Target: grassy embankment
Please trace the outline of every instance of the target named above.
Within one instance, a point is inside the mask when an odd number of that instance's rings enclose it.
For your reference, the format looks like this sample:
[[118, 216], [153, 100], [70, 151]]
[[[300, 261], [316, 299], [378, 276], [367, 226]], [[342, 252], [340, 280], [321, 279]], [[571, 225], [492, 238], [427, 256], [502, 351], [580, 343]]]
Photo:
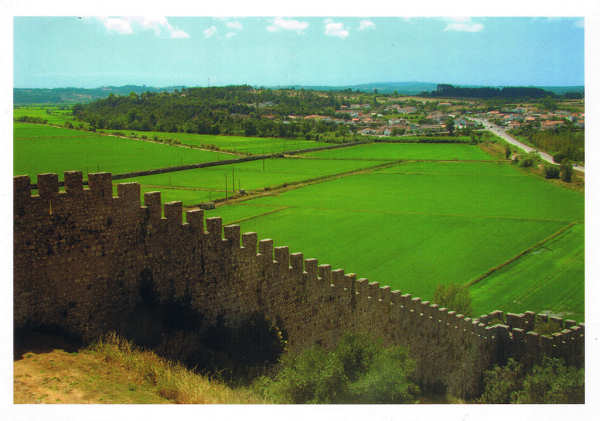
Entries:
[[83, 403], [134, 404], [162, 403], [201, 404], [257, 404], [269, 403], [246, 388], [233, 389], [216, 380], [195, 373], [177, 364], [159, 357], [152, 352], [136, 349], [127, 341], [114, 335], [109, 336], [88, 347], [77, 351], [67, 351], [60, 349], [27, 351], [17, 357], [14, 363], [14, 403], [64, 403], [79, 404]]

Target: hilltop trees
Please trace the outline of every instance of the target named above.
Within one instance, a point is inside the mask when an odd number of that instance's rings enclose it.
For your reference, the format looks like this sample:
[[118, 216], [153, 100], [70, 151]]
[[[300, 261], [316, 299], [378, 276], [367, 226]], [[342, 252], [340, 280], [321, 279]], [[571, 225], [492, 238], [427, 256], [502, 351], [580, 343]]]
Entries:
[[303, 90], [293, 91], [262, 89], [257, 89], [247, 86], [230, 86], [209, 88], [182, 88], [171, 93], [165, 92], [159, 93], [147, 92], [140, 95], [133, 93], [128, 96], [111, 96], [85, 105], [79, 104], [73, 107], [73, 113], [76, 118], [87, 122], [98, 129], [179, 132], [206, 134], [217, 134], [221, 133], [254, 136], [274, 136], [292, 138], [313, 136], [319, 133], [329, 133], [333, 137], [344, 136], [335, 123], [313, 119], [303, 120], [303, 116], [314, 114], [331, 117], [335, 117], [341, 100], [333, 93], [321, 93]]

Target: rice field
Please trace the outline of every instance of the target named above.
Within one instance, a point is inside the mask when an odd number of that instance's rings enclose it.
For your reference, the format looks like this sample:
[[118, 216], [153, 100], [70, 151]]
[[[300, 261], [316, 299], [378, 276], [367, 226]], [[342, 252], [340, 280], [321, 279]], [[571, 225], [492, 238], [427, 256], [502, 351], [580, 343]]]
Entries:
[[62, 180], [64, 171], [73, 170], [81, 170], [85, 173], [105, 171], [115, 174], [173, 166], [231, 159], [231, 155], [215, 152], [178, 147], [155, 143], [139, 141], [97, 134], [90, 132], [26, 123], [14, 123], [14, 137], [13, 174], [18, 175], [29, 175], [34, 178], [38, 173], [56, 172]]
[[487, 154], [476, 145], [462, 144], [390, 143], [370, 143], [372, 144], [361, 145], [339, 149], [312, 152], [302, 155], [310, 158], [327, 159], [358, 159], [381, 160], [385, 161], [394, 160], [492, 160], [491, 156]]
[[[161, 190], [163, 202], [181, 200], [185, 206], [221, 199], [235, 191], [262, 192], [262, 196], [222, 206], [207, 212], [207, 216], [221, 215], [225, 223], [239, 223], [244, 231], [257, 231], [260, 238], [274, 238], [276, 245], [287, 245], [293, 250], [379, 283], [430, 300], [438, 284], [467, 283], [515, 257], [544, 239], [572, 224], [566, 231], [470, 286], [475, 315], [498, 309], [514, 312], [529, 310], [551, 312], [582, 321], [584, 317], [584, 195], [520, 171], [508, 163], [497, 161], [476, 145], [460, 144], [391, 144], [377, 143], [309, 153], [291, 158], [276, 158], [120, 180], [115, 182], [139, 181], [142, 192]], [[115, 174], [187, 164], [232, 159], [230, 154], [28, 123], [14, 123], [14, 174], [62, 173], [67, 170], [78, 169], [84, 172], [108, 171]], [[270, 152], [293, 145], [284, 139], [258, 139], [213, 136], [218, 147], [252, 153]], [[168, 133], [164, 136], [181, 136], [181, 142], [209, 143], [211, 137], [201, 138], [197, 135]], [[316, 142], [306, 141], [292, 148], [319, 146]], [[297, 184], [298, 188], [280, 191], [276, 188]]]
[[[364, 174], [353, 175], [208, 211], [208, 216], [221, 215], [226, 223], [239, 223], [244, 231], [257, 231], [261, 238], [274, 238], [276, 245], [288, 245], [293, 252], [303, 252], [305, 257], [314, 257], [325, 263], [424, 299], [432, 299], [437, 284], [465, 283], [510, 259], [574, 221], [581, 227], [584, 218], [583, 195], [548, 183], [542, 179], [523, 174], [508, 164], [473, 162], [452, 163], [410, 162]], [[509, 311], [548, 310], [582, 320], [583, 262], [583, 238], [571, 234], [571, 246], [558, 250], [550, 258], [538, 252], [528, 254], [502, 270], [472, 286], [476, 315], [498, 309]], [[555, 265], [544, 265], [545, 259], [553, 259]], [[554, 294], [562, 286], [564, 294]], [[575, 247], [575, 255], [570, 251], [569, 247]], [[534, 266], [536, 270], [523, 270]]]
[[[137, 137], [145, 136], [149, 139], [159, 139], [161, 140], [174, 139], [185, 145], [200, 147], [211, 145], [223, 150], [246, 154], [257, 155], [279, 153], [289, 151], [313, 148], [332, 145], [328, 143], [309, 140], [262, 137], [251, 137], [227, 135], [210, 135], [178, 132], [174, 133], [149, 131], [119, 130], [117, 131], [127, 136], [135, 135]], [[114, 132], [114, 130], [103, 130], [103, 132], [110, 133]]]

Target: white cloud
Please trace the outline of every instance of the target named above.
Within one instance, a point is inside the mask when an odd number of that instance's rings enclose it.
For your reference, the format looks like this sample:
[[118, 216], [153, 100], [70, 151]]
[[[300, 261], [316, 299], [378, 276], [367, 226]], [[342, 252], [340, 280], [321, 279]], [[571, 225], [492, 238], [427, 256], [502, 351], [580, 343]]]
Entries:
[[208, 28], [203, 31], [205, 38], [209, 38], [213, 36], [217, 31], [216, 25], [215, 27], [214, 25]]
[[122, 34], [132, 34], [133, 30], [130, 23], [127, 19], [119, 18], [115, 18], [101, 17], [97, 18], [102, 22], [109, 32], [112, 31]]
[[345, 29], [343, 23], [335, 22], [330, 19], [325, 19], [325, 34], [329, 36], [333, 36], [338, 37], [344, 39], [349, 35], [349, 31]]
[[455, 18], [451, 18], [447, 20], [448, 22], [444, 30], [445, 31], [451, 31], [474, 32], [479, 32], [484, 28], [483, 24], [479, 23], [472, 22], [469, 17], [459, 17]]
[[228, 32], [225, 36], [227, 37], [225, 38], [230, 38], [238, 34], [235, 32]]
[[236, 21], [230, 21], [232, 22], [227, 22], [226, 25], [229, 28], [235, 30], [242, 30], [242, 25], [240, 22]]
[[156, 36], [160, 36], [163, 34], [170, 38], [190, 38], [189, 34], [182, 30], [172, 26], [165, 17], [98, 17], [97, 19], [104, 25], [109, 32], [116, 32], [120, 34], [132, 34], [136, 29], [145, 30], [153, 30]]
[[267, 27], [267, 30], [271, 32], [276, 32], [282, 30], [295, 31], [299, 33], [303, 32], [308, 26], [308, 23], [292, 19], [286, 19], [278, 17], [273, 20], [272, 24]]
[[360, 21], [359, 30], [374, 29], [375, 27], [375, 23], [369, 20], [362, 20]]
[[185, 31], [177, 29], [175, 29], [171, 32], [170, 37], [174, 39], [179, 38], [190, 38], [190, 35], [185, 32]]

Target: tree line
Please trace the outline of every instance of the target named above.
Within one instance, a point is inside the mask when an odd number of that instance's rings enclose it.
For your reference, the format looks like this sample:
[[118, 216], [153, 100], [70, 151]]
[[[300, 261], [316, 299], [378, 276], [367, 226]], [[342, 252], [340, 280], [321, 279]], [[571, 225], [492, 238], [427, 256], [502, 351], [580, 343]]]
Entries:
[[[500, 88], [488, 87], [458, 87], [448, 84], [438, 84], [435, 91], [428, 92], [424, 92], [419, 96], [432, 97], [474, 98], [485, 99], [539, 99], [547, 97], [554, 98], [558, 96], [552, 92], [541, 88], [529, 87], [504, 87]], [[582, 94], [578, 92], [568, 92], [563, 95], [566, 98], [583, 98]]]

